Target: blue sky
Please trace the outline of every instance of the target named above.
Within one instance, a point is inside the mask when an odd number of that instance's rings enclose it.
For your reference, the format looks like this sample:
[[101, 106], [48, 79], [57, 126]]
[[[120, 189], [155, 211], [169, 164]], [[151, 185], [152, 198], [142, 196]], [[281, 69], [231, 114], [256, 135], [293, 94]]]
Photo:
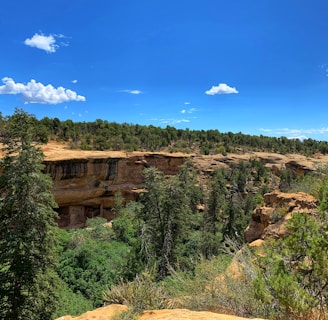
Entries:
[[17, 0], [2, 2], [0, 12], [1, 43], [0, 58], [0, 110], [3, 115], [10, 115], [17, 106], [41, 118], [46, 116], [77, 121], [92, 121], [96, 119], [164, 127], [170, 125], [178, 128], [201, 129], [217, 129], [222, 132], [242, 132], [246, 134], [308, 138], [319, 140], [328, 140], [328, 2], [321, 0], [225, 0], [137, 0], [69, 0]]

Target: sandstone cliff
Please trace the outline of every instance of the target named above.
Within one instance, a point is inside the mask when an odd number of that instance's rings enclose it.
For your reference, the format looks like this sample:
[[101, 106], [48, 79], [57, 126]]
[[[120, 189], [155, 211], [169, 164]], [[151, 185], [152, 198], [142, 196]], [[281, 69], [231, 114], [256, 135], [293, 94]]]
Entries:
[[302, 192], [294, 193], [283, 193], [277, 191], [263, 195], [264, 205], [255, 209], [252, 215], [252, 219], [244, 233], [246, 242], [250, 243], [256, 240], [264, 240], [268, 238], [281, 238], [286, 232], [286, 223], [288, 219], [290, 219], [295, 212], [305, 212], [309, 214], [314, 214], [317, 212], [318, 202], [313, 196]]
[[81, 153], [71, 158], [62, 154], [60, 159], [52, 159], [46, 152], [45, 167], [45, 172], [51, 176], [54, 182], [53, 188], [53, 192], [55, 199], [59, 206], [59, 216], [60, 214], [59, 227], [72, 228], [84, 226], [87, 218], [91, 218], [97, 216], [101, 216], [109, 220], [113, 217], [111, 210], [114, 206], [116, 192], [120, 192], [126, 201], [137, 199], [138, 191], [142, 184], [142, 172], [145, 167], [151, 166], [155, 166], [168, 175], [175, 175], [184, 161], [184, 156], [179, 154], [171, 155], [166, 155], [154, 153], [105, 153], [87, 153]]
[[[184, 309], [173, 309], [171, 310], [160, 310], [144, 311], [139, 319], [140, 320], [170, 320], [174, 319], [181, 320], [244, 320], [248, 319], [231, 315], [227, 315], [217, 314], [212, 312], [208, 312], [204, 311], [200, 312], [192, 311]], [[96, 309], [96, 310], [87, 312], [79, 317], [63, 316], [55, 320], [106, 320], [119, 319], [118, 316], [121, 312], [127, 310], [127, 306], [117, 305], [110, 305], [105, 307]], [[252, 319], [255, 320], [262, 320], [260, 319]]]
[[289, 168], [299, 175], [315, 170], [319, 166], [328, 161], [328, 156], [320, 156], [309, 158], [299, 155], [286, 155], [258, 152], [222, 155], [197, 155], [193, 154], [169, 153], [94, 151], [71, 150], [64, 144], [53, 142], [43, 146], [45, 157], [45, 172], [51, 175], [54, 182], [53, 192], [59, 207], [60, 220], [59, 225], [64, 228], [72, 228], [84, 226], [87, 218], [102, 216], [109, 220], [113, 218], [112, 210], [115, 200], [115, 195], [119, 190], [125, 200], [135, 200], [138, 196], [138, 190], [142, 185], [142, 170], [148, 166], [155, 166], [161, 170], [167, 175], [177, 174], [179, 168], [187, 157], [191, 157], [194, 165], [198, 172], [204, 176], [221, 167], [226, 167], [230, 163], [237, 163], [242, 160], [246, 161], [252, 159], [260, 160], [277, 175], [283, 168]]

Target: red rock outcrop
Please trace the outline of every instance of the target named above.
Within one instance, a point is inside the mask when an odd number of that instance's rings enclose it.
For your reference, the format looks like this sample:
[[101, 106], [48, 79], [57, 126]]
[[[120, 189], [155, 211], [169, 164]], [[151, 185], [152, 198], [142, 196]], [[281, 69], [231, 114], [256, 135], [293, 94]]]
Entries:
[[252, 215], [252, 219], [245, 231], [244, 234], [246, 242], [250, 243], [258, 239], [279, 238], [283, 236], [286, 232], [286, 221], [296, 212], [305, 212], [311, 214], [315, 214], [317, 211], [318, 201], [312, 196], [303, 192], [293, 193], [282, 193], [278, 191], [275, 192], [264, 194], [264, 205], [255, 209]]

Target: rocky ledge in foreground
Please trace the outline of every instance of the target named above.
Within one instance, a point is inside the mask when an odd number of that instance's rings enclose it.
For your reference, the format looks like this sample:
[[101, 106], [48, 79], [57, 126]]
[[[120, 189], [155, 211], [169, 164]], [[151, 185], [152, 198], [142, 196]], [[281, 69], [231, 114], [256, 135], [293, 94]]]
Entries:
[[[158, 310], [144, 311], [138, 320], [170, 320], [174, 319], [179, 320], [242, 320], [249, 319], [230, 315], [216, 314], [216, 313], [204, 311], [192, 311], [185, 309], [167, 309], [163, 310]], [[113, 304], [111, 305], [96, 309], [93, 311], [89, 311], [77, 317], [65, 316], [61, 317], [55, 320], [106, 320], [119, 319], [119, 314], [128, 309], [126, 306]], [[265, 320], [263, 319], [257, 318], [252, 320]]]

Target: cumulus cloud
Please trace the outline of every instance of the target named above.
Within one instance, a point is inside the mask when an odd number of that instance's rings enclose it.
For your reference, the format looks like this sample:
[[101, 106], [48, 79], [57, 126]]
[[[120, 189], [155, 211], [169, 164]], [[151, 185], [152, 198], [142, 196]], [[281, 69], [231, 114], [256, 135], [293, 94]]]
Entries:
[[139, 90], [123, 90], [120, 92], [124, 92], [136, 95], [142, 94], [143, 92]]
[[86, 98], [69, 89], [62, 87], [55, 88], [51, 84], [45, 85], [39, 82], [37, 82], [33, 79], [26, 84], [20, 83], [16, 83], [13, 79], [8, 77], [4, 77], [1, 81], [5, 84], [0, 87], [0, 94], [21, 94], [23, 97], [24, 103], [57, 104], [65, 102], [74, 101], [85, 101]]
[[231, 94], [233, 93], [237, 94], [238, 92], [236, 88], [235, 87], [231, 87], [224, 83], [221, 83], [217, 86], [212, 86], [212, 88], [204, 92], [208, 95], [225, 94]]
[[71, 81], [73, 82], [72, 83], [76, 84], [76, 83], [79, 81], [75, 79]]
[[[43, 50], [49, 53], [54, 53], [59, 47], [58, 43], [57, 45], [56, 43], [56, 39], [54, 38], [63, 38], [66, 36], [60, 35], [53, 35], [51, 34], [47, 36], [46, 35], [35, 33], [31, 38], [27, 38], [24, 42], [25, 45]], [[61, 45], [67, 46], [69, 44], [61, 42]]]

